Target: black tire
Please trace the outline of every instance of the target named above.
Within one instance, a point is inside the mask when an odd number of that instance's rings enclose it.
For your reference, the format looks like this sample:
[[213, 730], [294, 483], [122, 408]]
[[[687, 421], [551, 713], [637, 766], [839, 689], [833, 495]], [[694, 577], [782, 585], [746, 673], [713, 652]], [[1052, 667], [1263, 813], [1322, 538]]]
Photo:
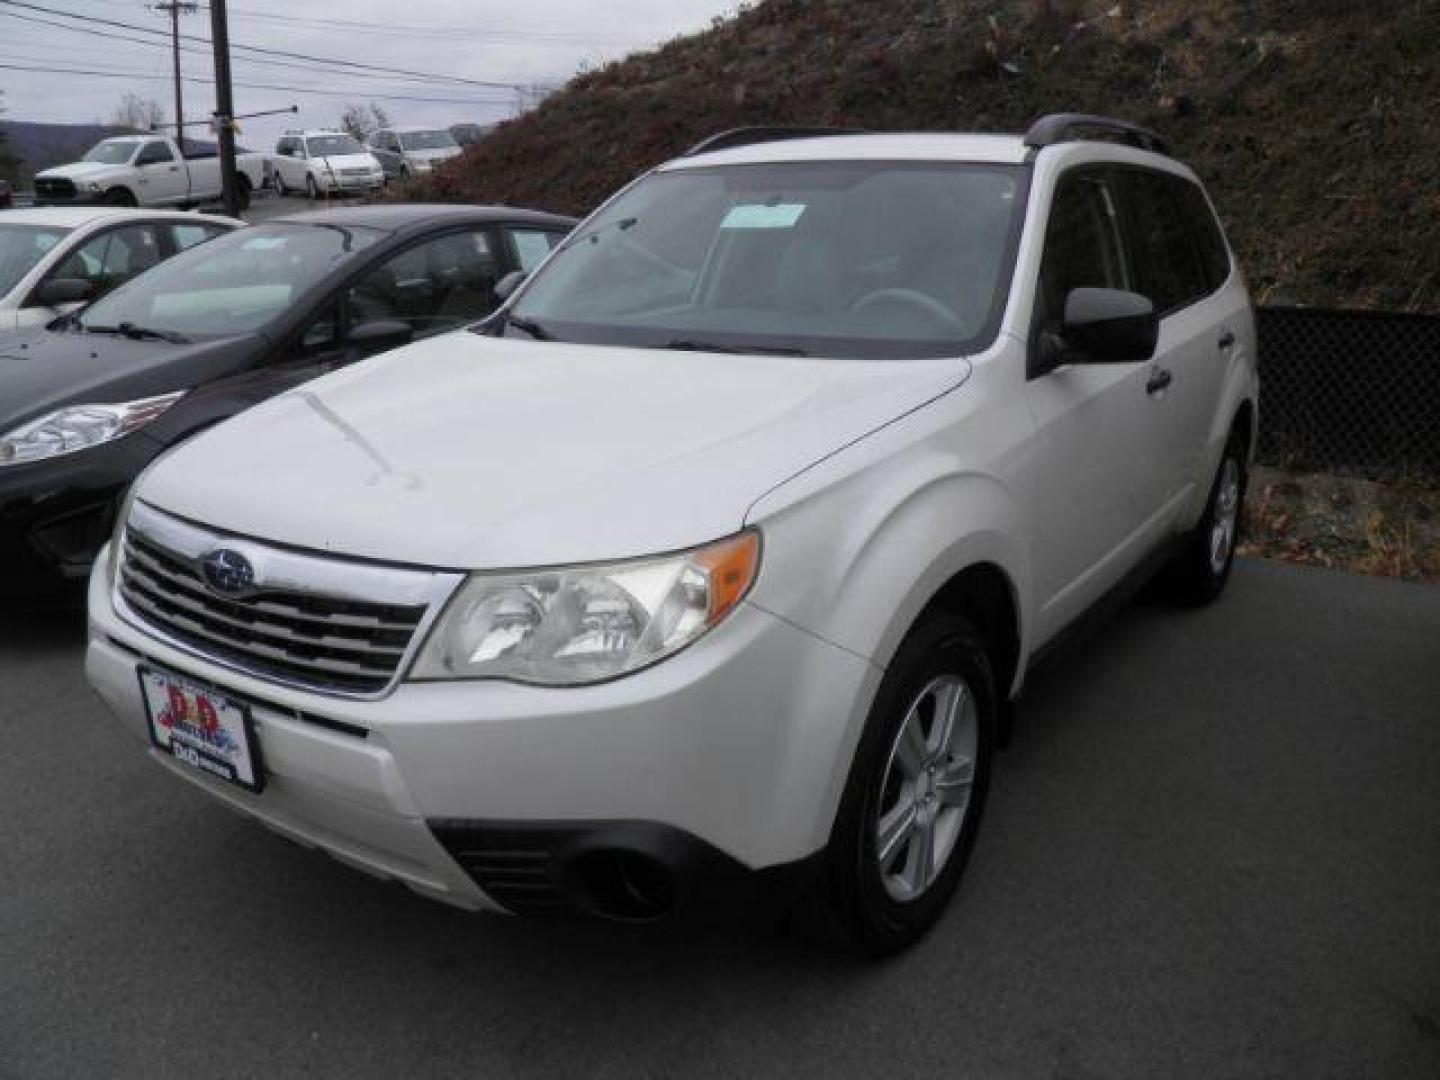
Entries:
[[[1184, 539], [1179, 552], [1167, 571], [1166, 582], [1170, 595], [1180, 603], [1197, 606], [1212, 602], [1222, 593], [1229, 578], [1242, 525], [1246, 491], [1248, 483], [1247, 446], [1243, 431], [1236, 429], [1231, 432], [1216, 471], [1204, 512], [1196, 525]], [[1221, 528], [1222, 517], [1227, 514], [1233, 498], [1233, 517], [1228, 531]]]
[[120, 207], [134, 207], [138, 206], [138, 201], [132, 192], [124, 188], [115, 188], [106, 192], [103, 199], [105, 205]]
[[320, 198], [320, 193], [317, 182], [313, 174], [307, 174], [306, 179], [306, 192], [307, 196], [310, 201], [318, 201]]
[[237, 176], [237, 210], [242, 213], [250, 208], [252, 196], [252, 191], [249, 177], [242, 173]]
[[400, 183], [407, 183], [410, 179], [410, 171], [407, 166], [402, 165], [399, 170], [398, 179]]
[[[877, 956], [892, 954], [913, 944], [938, 921], [959, 883], [977, 834], [988, 786], [998, 724], [998, 707], [990, 661], [979, 636], [967, 619], [937, 611], [923, 617], [902, 643], [878, 690], [858, 746], [821, 871], [806, 906], [807, 930], [819, 930], [834, 942]], [[906, 901], [894, 897], [878, 856], [876, 834], [895, 779], [891, 768], [910, 709], [938, 679], [957, 677], [962, 680], [976, 707], [973, 779], [956, 838], [924, 890]]]
[[289, 190], [285, 182], [282, 174], [276, 169], [273, 178], [273, 182], [276, 194], [280, 197], [285, 197], [289, 194]]

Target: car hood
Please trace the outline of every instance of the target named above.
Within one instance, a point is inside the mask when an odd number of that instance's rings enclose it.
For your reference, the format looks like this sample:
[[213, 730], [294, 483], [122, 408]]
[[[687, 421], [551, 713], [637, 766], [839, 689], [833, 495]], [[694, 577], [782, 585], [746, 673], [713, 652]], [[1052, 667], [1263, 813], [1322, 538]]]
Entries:
[[488, 568], [548, 565], [636, 556], [692, 546], [739, 530], [753, 501], [813, 463], [964, 382], [970, 370], [964, 359], [872, 362], [646, 351], [488, 338], [462, 331], [408, 347], [284, 394], [198, 437], [145, 474], [138, 496], [156, 507], [238, 534], [359, 557], [447, 568]]
[[51, 168], [36, 174], [36, 179], [51, 178], [69, 179], [78, 183], [85, 180], [127, 169], [126, 165], [112, 165], [99, 162], [77, 162]]
[[0, 339], [0, 434], [66, 405], [123, 402], [202, 385], [241, 367], [254, 348], [255, 336], [233, 337], [180, 345], [154, 340], [133, 340], [117, 336], [40, 330], [9, 334]]

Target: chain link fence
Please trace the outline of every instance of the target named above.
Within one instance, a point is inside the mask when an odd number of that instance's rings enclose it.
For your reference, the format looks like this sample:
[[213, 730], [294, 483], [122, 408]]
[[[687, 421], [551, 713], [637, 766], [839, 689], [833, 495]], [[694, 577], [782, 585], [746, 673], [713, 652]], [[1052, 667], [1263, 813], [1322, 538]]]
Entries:
[[1266, 464], [1385, 477], [1419, 472], [1440, 480], [1440, 317], [1353, 311], [1272, 307], [1257, 309], [1261, 390], [1259, 459]]

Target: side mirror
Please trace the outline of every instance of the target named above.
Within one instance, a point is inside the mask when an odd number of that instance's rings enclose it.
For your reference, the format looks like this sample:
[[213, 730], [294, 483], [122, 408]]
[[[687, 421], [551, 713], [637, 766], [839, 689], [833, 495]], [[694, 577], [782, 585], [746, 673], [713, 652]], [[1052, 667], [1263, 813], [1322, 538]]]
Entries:
[[69, 304], [83, 303], [93, 299], [96, 291], [94, 283], [86, 279], [72, 278], [52, 278], [44, 281], [33, 290], [30, 300], [31, 306], [42, 306], [54, 308]]
[[1152, 303], [1144, 296], [1128, 291], [1097, 288], [1076, 288], [1066, 296], [1061, 337], [1068, 348], [1080, 354], [1076, 359], [1086, 362], [1143, 362], [1153, 356], [1158, 336], [1158, 319]]
[[366, 356], [397, 348], [410, 342], [414, 336], [414, 330], [409, 323], [398, 320], [377, 320], [354, 327], [348, 335], [348, 344]]
[[502, 304], [509, 299], [528, 276], [528, 272], [521, 270], [516, 270], [503, 275], [495, 285], [493, 291], [498, 302]]

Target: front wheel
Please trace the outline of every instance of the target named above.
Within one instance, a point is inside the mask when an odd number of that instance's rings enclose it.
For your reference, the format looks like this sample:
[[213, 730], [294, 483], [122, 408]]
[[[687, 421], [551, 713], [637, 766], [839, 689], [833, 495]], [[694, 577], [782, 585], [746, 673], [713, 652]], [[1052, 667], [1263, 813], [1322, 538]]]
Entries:
[[103, 201], [107, 205], [119, 207], [134, 207], [138, 206], [138, 201], [132, 192], [124, 188], [115, 188], [105, 193]]
[[1228, 580], [1238, 540], [1248, 479], [1246, 444], [1242, 434], [1237, 431], [1230, 435], [1218, 466], [1204, 513], [1195, 527], [1185, 539], [1181, 550], [1169, 569], [1168, 582], [1172, 593], [1180, 602], [1198, 605], [1211, 602], [1221, 594]]
[[306, 181], [306, 189], [307, 197], [312, 201], [317, 201], [320, 197], [320, 193], [317, 182], [313, 174], [307, 174]]
[[249, 179], [245, 174], [241, 173], [237, 178], [236, 199], [236, 207], [239, 212], [244, 212], [250, 208], [252, 197], [252, 191]]
[[981, 639], [967, 620], [946, 612], [925, 616], [905, 639], [881, 684], [854, 759], [815, 897], [825, 926], [845, 943], [877, 955], [896, 952], [915, 942], [939, 919], [959, 882], [978, 831], [996, 739], [998, 708], [991, 666]]

